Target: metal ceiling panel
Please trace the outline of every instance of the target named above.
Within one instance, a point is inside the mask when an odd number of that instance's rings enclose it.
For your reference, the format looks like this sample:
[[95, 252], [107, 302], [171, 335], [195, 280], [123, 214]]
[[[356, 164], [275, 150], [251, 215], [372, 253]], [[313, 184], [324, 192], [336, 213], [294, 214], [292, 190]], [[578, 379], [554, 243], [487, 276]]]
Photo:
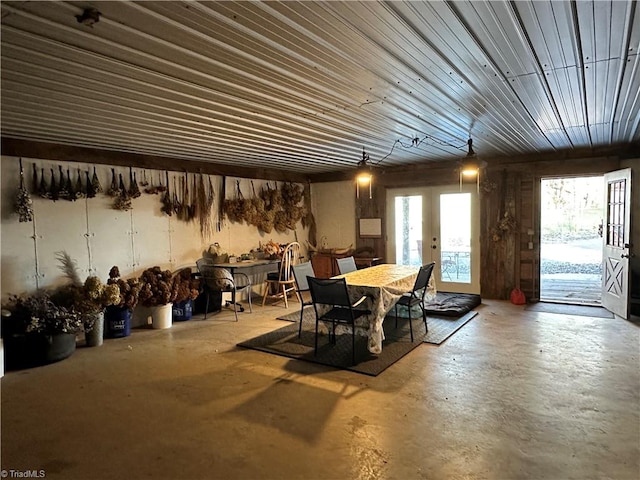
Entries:
[[[176, 1], [108, 2], [36, 2], [2, 1], [1, 136], [223, 164], [314, 174], [352, 169], [366, 148], [373, 162], [389, 167], [446, 160], [456, 162], [466, 151], [466, 138], [474, 138], [474, 150], [483, 157], [521, 155], [626, 144], [640, 139], [640, 71], [637, 53], [640, 43], [640, 24], [635, 1], [418, 1], [182, 2]], [[99, 21], [88, 26], [75, 18], [91, 6], [100, 12]]]

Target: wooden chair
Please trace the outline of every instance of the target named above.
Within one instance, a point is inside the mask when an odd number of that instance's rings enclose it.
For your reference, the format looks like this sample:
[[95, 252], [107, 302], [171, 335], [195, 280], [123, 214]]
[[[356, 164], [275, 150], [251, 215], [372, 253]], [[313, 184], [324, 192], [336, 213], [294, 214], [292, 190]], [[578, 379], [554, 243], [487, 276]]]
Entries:
[[431, 263], [421, 266], [412, 291], [404, 294], [396, 303], [394, 307], [394, 312], [396, 319], [396, 327], [397, 329], [397, 319], [398, 321], [397, 310], [398, 305], [405, 306], [408, 310], [411, 340], [413, 343], [413, 338], [411, 310], [412, 306], [419, 305], [420, 309], [421, 309], [426, 333], [428, 330], [426, 312], [424, 306], [424, 299], [432, 273], [434, 268], [435, 262], [431, 262]]
[[299, 338], [301, 335], [304, 307], [313, 305], [313, 301], [311, 299], [305, 300], [303, 296], [304, 293], [310, 292], [310, 290], [307, 277], [314, 277], [316, 276], [312, 265], [310, 261], [302, 263], [292, 266], [294, 276], [296, 283], [296, 291], [301, 305], [299, 331]]
[[295, 292], [296, 286], [292, 268], [295, 265], [299, 263], [300, 253], [300, 244], [297, 242], [291, 242], [285, 248], [282, 254], [280, 265], [278, 273], [267, 274], [265, 282], [265, 287], [262, 304], [264, 307], [267, 297], [284, 300], [285, 308], [288, 308], [288, 296], [290, 292]]
[[353, 255], [348, 257], [340, 258], [336, 259], [336, 260], [340, 274], [345, 274], [357, 270], [357, 267]]
[[[330, 342], [336, 344], [336, 324], [342, 324], [350, 325], [352, 330], [352, 364], [355, 364], [355, 320], [361, 316], [371, 314], [370, 310], [356, 309], [369, 297], [363, 296], [357, 301], [353, 303], [350, 300], [345, 279], [320, 279], [308, 276], [307, 279], [309, 286], [316, 316], [315, 337], [315, 354], [317, 354], [318, 342], [318, 327], [320, 321], [330, 323], [332, 326], [329, 336]], [[331, 307], [326, 313], [321, 313], [325, 308], [317, 308], [322, 305]]]

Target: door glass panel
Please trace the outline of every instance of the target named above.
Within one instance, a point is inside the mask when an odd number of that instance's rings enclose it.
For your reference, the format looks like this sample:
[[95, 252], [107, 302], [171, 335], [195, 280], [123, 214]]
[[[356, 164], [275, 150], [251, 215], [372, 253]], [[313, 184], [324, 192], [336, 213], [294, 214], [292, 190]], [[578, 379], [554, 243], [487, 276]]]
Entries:
[[408, 265], [422, 265], [422, 196], [401, 196], [395, 198], [395, 228], [396, 250], [395, 255], [396, 263]]
[[440, 258], [441, 280], [460, 283], [471, 283], [471, 264], [470, 260], [471, 246], [471, 193], [440, 194]]
[[607, 233], [606, 244], [610, 246], [622, 248], [624, 244], [625, 210], [625, 206], [624, 202], [626, 185], [624, 179], [611, 182], [608, 185], [608, 209], [609, 213], [607, 221]]

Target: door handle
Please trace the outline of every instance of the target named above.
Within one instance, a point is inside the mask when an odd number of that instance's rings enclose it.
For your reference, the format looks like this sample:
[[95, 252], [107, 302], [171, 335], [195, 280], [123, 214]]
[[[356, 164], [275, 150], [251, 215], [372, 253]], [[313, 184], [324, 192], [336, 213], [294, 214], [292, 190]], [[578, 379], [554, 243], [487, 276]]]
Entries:
[[632, 253], [630, 254], [623, 254], [622, 253], [621, 258], [634, 258], [635, 256], [636, 255]]

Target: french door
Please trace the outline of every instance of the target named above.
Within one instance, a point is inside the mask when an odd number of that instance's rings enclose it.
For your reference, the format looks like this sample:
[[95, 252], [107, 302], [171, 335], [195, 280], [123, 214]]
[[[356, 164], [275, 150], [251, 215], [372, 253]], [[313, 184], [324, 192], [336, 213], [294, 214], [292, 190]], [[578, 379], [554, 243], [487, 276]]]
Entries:
[[629, 264], [629, 259], [633, 256], [631, 238], [631, 168], [621, 170], [605, 174], [605, 221], [603, 227], [603, 269], [602, 292], [602, 303], [605, 308], [623, 318], [628, 319], [630, 311], [629, 286], [630, 275]]
[[433, 272], [437, 289], [441, 291], [468, 293], [480, 293], [479, 250], [479, 209], [476, 190], [471, 187], [461, 191], [459, 185], [444, 187], [431, 187], [388, 189], [386, 199], [387, 230], [386, 234], [387, 246], [386, 257], [389, 262], [419, 266], [434, 261], [436, 265]]

